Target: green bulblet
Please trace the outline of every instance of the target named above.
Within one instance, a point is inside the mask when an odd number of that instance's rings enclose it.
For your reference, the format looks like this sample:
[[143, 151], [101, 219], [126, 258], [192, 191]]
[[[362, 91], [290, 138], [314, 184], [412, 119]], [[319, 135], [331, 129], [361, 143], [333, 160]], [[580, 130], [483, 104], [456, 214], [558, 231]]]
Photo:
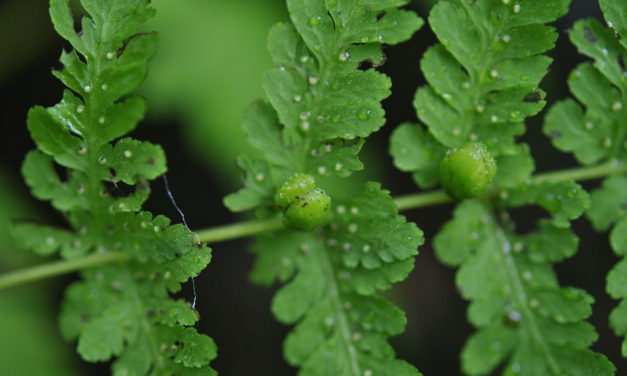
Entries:
[[331, 203], [330, 197], [321, 189], [316, 188], [303, 195], [297, 197], [288, 207], [284, 214], [284, 223], [287, 228], [298, 230], [310, 230], [325, 223], [328, 219]]
[[461, 147], [449, 151], [440, 164], [440, 171], [441, 183], [445, 191], [451, 196], [459, 199], [477, 197], [483, 193], [495, 175], [497, 169], [495, 160], [489, 151], [486, 145], [479, 143], [467, 143]]
[[302, 173], [298, 173], [293, 175], [283, 182], [283, 184], [276, 190], [274, 198], [275, 206], [281, 210], [285, 210], [289, 207], [291, 203], [295, 201], [298, 196], [302, 196], [315, 189], [315, 179], [310, 175]]

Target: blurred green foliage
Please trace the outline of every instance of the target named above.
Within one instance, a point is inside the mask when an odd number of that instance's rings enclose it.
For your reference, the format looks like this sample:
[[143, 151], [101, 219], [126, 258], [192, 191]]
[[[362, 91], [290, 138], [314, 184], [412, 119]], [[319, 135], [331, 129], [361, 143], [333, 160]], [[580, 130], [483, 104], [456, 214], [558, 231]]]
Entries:
[[186, 0], [182, 1], [155, 0], [154, 5], [157, 10], [157, 15], [147, 29], [159, 31], [160, 42], [157, 56], [151, 61], [148, 78], [144, 86], [149, 105], [149, 115], [157, 117], [175, 117], [182, 124], [185, 137], [197, 157], [210, 166], [221, 179], [216, 179], [226, 192], [239, 185], [239, 172], [234, 168], [236, 155], [249, 150], [240, 125], [242, 110], [256, 98], [262, 97], [261, 79], [263, 72], [272, 65], [266, 46], [267, 31], [272, 24], [287, 17], [282, 1], [233, 0], [229, 1]]
[[[73, 346], [62, 341], [58, 333], [57, 322], [57, 303], [58, 297], [50, 293], [50, 288], [56, 283], [48, 281], [37, 284], [24, 286], [0, 292], [0, 330], [2, 341], [0, 341], [0, 375], [47, 375], [54, 369], [54, 375], [63, 376], [77, 375], [74, 365], [76, 358]], [[0, 272], [15, 270], [37, 262], [41, 262], [41, 258], [31, 252], [16, 249], [9, 231], [11, 220], [15, 218], [41, 218], [30, 205], [31, 201], [19, 194], [19, 190], [16, 184], [19, 180], [11, 176], [5, 169], [0, 166], [0, 202]]]

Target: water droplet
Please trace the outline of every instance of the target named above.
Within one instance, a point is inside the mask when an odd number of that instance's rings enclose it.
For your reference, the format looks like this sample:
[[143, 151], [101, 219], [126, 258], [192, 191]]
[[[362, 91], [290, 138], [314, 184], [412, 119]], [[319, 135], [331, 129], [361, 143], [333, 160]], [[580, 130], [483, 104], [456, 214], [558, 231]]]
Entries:
[[513, 322], [520, 322], [520, 321], [522, 317], [520, 313], [516, 311], [511, 311], [507, 312], [507, 314], [508, 318]]
[[485, 108], [482, 104], [478, 104], [477, 106], [476, 104], [475, 110], [476, 108], [476, 112], [480, 113], [484, 112]]
[[343, 244], [342, 248], [346, 251], [348, 251], [352, 249], [352, 244], [347, 242]]
[[308, 82], [312, 85], [316, 85], [317, 84], [319, 80], [317, 76], [311, 76], [308, 78]]
[[343, 205], [339, 205], [336, 209], [337, 213], [341, 215], [345, 213], [346, 211], [346, 207]]
[[531, 280], [533, 275], [532, 274], [530, 271], [524, 271], [522, 276], [524, 280], [528, 281]]
[[471, 133], [469, 137], [471, 141], [477, 141], [478, 139], [478, 135], [474, 133]]
[[302, 101], [302, 96], [300, 95], [295, 95], [293, 98], [293, 99], [295, 102], [299, 102]]
[[506, 200], [509, 196], [508, 192], [506, 191], [501, 191], [499, 196], [502, 200]]
[[515, 4], [513, 8], [513, 12], [516, 14], [520, 13], [521, 9], [521, 8], [520, 4]]
[[452, 99], [452, 96], [451, 95], [447, 93], [443, 93], [442, 96], [444, 99], [448, 100]]
[[503, 253], [508, 254], [511, 252], [511, 246], [509, 242], [504, 242], [502, 246], [502, 249]]
[[46, 240], [46, 244], [49, 245], [53, 245], [55, 243], [55, 239], [52, 237], [47, 237]]
[[79, 154], [83, 155], [87, 153], [87, 148], [84, 146], [80, 146], [78, 149], [78, 154]]
[[352, 340], [356, 342], [361, 340], [362, 338], [362, 336], [360, 332], [354, 332], [352, 335]]
[[522, 243], [518, 242], [516, 242], [513, 246], [514, 251], [517, 253], [523, 252], [524, 246]]
[[585, 123], [585, 128], [588, 130], [592, 130], [594, 126], [595, 125], [591, 122], [589, 121]]
[[304, 63], [308, 62], [310, 58], [310, 57], [306, 55], [304, 55], [300, 57], [300, 61]]
[[308, 131], [310, 127], [310, 123], [307, 121], [303, 121], [301, 124], [301, 129], [304, 131]]
[[109, 52], [106, 54], [106, 58], [110, 60], [114, 58], [115, 57], [115, 53], [113, 52]]
[[511, 0], [502, 0], [503, 4], [508, 5], [509, 4]]
[[499, 75], [498, 71], [494, 69], [490, 71], [490, 76], [493, 78], [497, 78]]
[[320, 115], [316, 117], [317, 122], [320, 123], [324, 123], [325, 119], [324, 116]]
[[265, 175], [261, 173], [259, 173], [255, 175], [255, 179], [260, 182], [264, 180], [265, 179]]
[[85, 107], [83, 105], [79, 105], [76, 110], [78, 113], [82, 113], [84, 111]]
[[509, 43], [511, 41], [511, 37], [510, 36], [506, 34], [507, 35], [503, 35], [502, 40], [505, 43]]
[[513, 111], [510, 113], [510, 117], [513, 119], [519, 119], [521, 116], [521, 112], [519, 111]]
[[453, 127], [452, 134], [455, 136], [459, 136], [461, 133], [461, 128], [459, 127], [455, 127], [454, 129]]
[[350, 53], [347, 51], [342, 51], [339, 55], [339, 60], [343, 62], [348, 61], [350, 57]]
[[318, 25], [322, 19], [322, 17], [318, 15], [314, 16], [312, 16], [309, 21], [309, 25], [312, 26]]
[[359, 209], [356, 207], [351, 207], [350, 212], [352, 213], [350, 214], [357, 215], [359, 213]]
[[154, 232], [160, 232], [161, 230], [162, 229], [158, 226], [154, 226], [153, 229]]
[[464, 82], [462, 85], [463, 88], [465, 89], [469, 89], [470, 87], [470, 83], [468, 82]]
[[325, 175], [326, 173], [326, 167], [324, 166], [319, 166], [317, 170], [320, 175]]
[[535, 299], [531, 299], [529, 302], [529, 306], [533, 308], [535, 308], [539, 306], [539, 302]]
[[369, 252], [371, 248], [370, 245], [366, 244], [362, 247], [362, 251], [365, 253], [368, 253]]
[[372, 112], [368, 109], [361, 109], [358, 114], [358, 118], [361, 120], [369, 120], [370, 118], [370, 112]]
[[521, 365], [519, 363], [516, 363], [512, 364], [512, 371], [515, 373], [520, 373], [521, 371]]
[[102, 90], [105, 91], [108, 89], [108, 85], [105, 83], [106, 84], [102, 84], [101, 87]]
[[92, 88], [90, 85], [87, 85], [84, 87], [84, 91], [87, 93], [91, 92]]
[[77, 193], [82, 194], [84, 193], [85, 189], [85, 188], [83, 184], [79, 184], [77, 187]]
[[130, 150], [127, 150], [123, 152], [124, 157], [129, 158], [131, 158], [133, 154]]
[[337, 171], [341, 171], [343, 167], [343, 165], [342, 164], [338, 162], [337, 164], [336, 162], [334, 169]]
[[348, 231], [352, 233], [355, 233], [357, 231], [358, 227], [356, 224], [352, 223], [348, 225]]
[[605, 48], [601, 48], [601, 53], [602, 51], [603, 55], [607, 56], [608, 54], [608, 50]]
[[98, 121], [100, 124], [104, 124], [106, 120], [107, 119], [103, 116], [99, 117]]
[[494, 123], [498, 122], [499, 118], [498, 120], [498, 116], [494, 115], [492, 115], [490, 119], [492, 123]]
[[368, 369], [364, 371], [363, 376], [373, 376], [373, 371], [369, 369]]
[[618, 101], [617, 101], [613, 103], [611, 107], [613, 111], [618, 111], [622, 109], [622, 103]]
[[325, 151], [328, 153], [332, 152], [333, 148], [332, 144], [326, 144], [325, 147]]
[[603, 147], [608, 148], [610, 148], [612, 145], [612, 141], [611, 139], [606, 137], [606, 138], [603, 139], [602, 143]]
[[327, 243], [329, 246], [334, 247], [338, 245], [337, 240], [333, 239], [329, 239]]

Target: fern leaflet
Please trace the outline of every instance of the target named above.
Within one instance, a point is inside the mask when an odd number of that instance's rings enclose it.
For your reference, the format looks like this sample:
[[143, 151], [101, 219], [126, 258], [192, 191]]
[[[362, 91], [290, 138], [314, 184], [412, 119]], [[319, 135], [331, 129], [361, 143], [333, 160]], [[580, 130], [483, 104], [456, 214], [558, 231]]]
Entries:
[[[469, 320], [478, 330], [467, 342], [462, 353], [462, 371], [469, 375], [488, 375], [504, 363], [502, 374], [507, 375], [613, 375], [614, 367], [606, 358], [587, 349], [598, 337], [593, 327], [584, 321], [591, 313], [592, 298], [580, 289], [560, 287], [550, 264], [571, 256], [577, 251], [578, 239], [569, 229], [570, 221], [582, 215], [589, 205], [589, 196], [579, 185], [571, 181], [556, 182], [531, 179], [535, 164], [526, 145], [517, 144], [515, 137], [524, 133], [524, 119], [537, 113], [544, 107], [544, 92], [537, 87], [551, 60], [542, 53], [553, 47], [557, 34], [553, 28], [545, 25], [566, 12], [569, 1], [460, 0], [455, 2], [439, 2], [431, 11], [429, 21], [440, 42], [426, 52], [420, 64], [429, 85], [417, 89], [414, 104], [419, 118], [427, 127], [408, 124], [401, 125], [392, 136], [391, 152], [399, 169], [412, 173], [417, 184], [425, 188], [436, 186], [442, 177], [438, 166], [448, 149], [457, 148], [469, 141], [484, 143], [497, 160], [497, 174], [482, 199], [461, 201], [455, 212], [455, 218], [448, 222], [434, 240], [438, 257], [446, 264], [459, 267], [456, 281], [464, 297], [470, 300]], [[519, 235], [507, 210], [526, 205], [537, 205], [552, 213], [553, 219], [540, 221], [535, 232]]]
[[[627, 34], [627, 20], [625, 16], [625, 7], [620, 1], [602, 0], [600, 2], [608, 27], [593, 19], [577, 21], [570, 33], [570, 39], [578, 48], [580, 52], [592, 58], [594, 63], [586, 62], [576, 67], [569, 77], [569, 87], [574, 96], [585, 108], [572, 99], [563, 100], [552, 107], [547, 115], [544, 132], [550, 135], [555, 146], [561, 150], [574, 153], [575, 158], [584, 165], [627, 163], [627, 128], [624, 123], [627, 116], [627, 45], [625, 41]], [[607, 177], [601, 187], [593, 191], [591, 196], [592, 204], [587, 214], [596, 230], [605, 231], [613, 227], [610, 236], [610, 243], [615, 252], [622, 257], [626, 254], [625, 244], [627, 224], [627, 178], [624, 174]], [[624, 287], [624, 280], [627, 273], [627, 263], [623, 258], [607, 276], [607, 290], [613, 298], [622, 299], [619, 305], [611, 314], [610, 322], [616, 333], [623, 336], [627, 335], [627, 292]], [[622, 346], [622, 354], [627, 358], [627, 340]]]
[[[187, 302], [170, 300], [169, 292], [179, 292], [181, 283], [198, 274], [210, 261], [209, 249], [195, 242], [194, 236], [182, 225], [170, 225], [169, 219], [140, 210], [150, 191], [148, 182], [166, 171], [165, 155], [159, 146], [127, 138], [119, 139], [134, 128], [144, 115], [146, 105], [140, 97], [127, 96], [144, 80], [147, 61], [155, 51], [157, 37], [152, 33], [138, 33], [138, 28], [155, 13], [147, 0], [84, 0], [80, 3], [86, 14], [81, 18], [81, 32], [77, 33], [67, 0], [51, 0], [50, 12], [56, 31], [75, 48], [62, 54], [63, 69], [53, 73], [68, 87], [58, 105], [49, 108], [33, 107], [28, 114], [28, 128], [39, 149], [28, 154], [23, 166], [23, 174], [34, 195], [49, 202], [65, 216], [71, 226], [71, 230], [24, 222], [16, 223], [12, 229], [19, 242], [43, 255], [59, 252], [66, 260], [92, 253], [121, 252], [131, 260], [127, 263], [93, 268], [82, 272], [82, 280], [68, 287], [62, 309], [61, 330], [68, 339], [78, 338], [78, 351], [87, 361], [105, 361], [116, 358], [112, 365], [113, 375], [209, 375], [214, 373], [207, 363], [215, 357], [215, 345], [210, 338], [197, 333], [193, 326], [200, 317]], [[67, 178], [59, 176], [54, 164], [67, 168]]]
[[[347, 176], [363, 167], [357, 156], [367, 136], [384, 125], [384, 114], [380, 102], [389, 95], [390, 79], [373, 69], [384, 61], [380, 45], [397, 43], [409, 38], [422, 22], [414, 13], [397, 9], [407, 1], [289, 0], [287, 4], [293, 23], [278, 24], [270, 30], [268, 48], [278, 67], [268, 72], [264, 78], [264, 87], [270, 103], [256, 101], [244, 114], [244, 126], [251, 144], [262, 152], [264, 159], [240, 158], [239, 163], [246, 173], [244, 188], [226, 198], [225, 203], [231, 210], [238, 211], [256, 208], [258, 216], [265, 217], [276, 215], [273, 198], [277, 187], [296, 172], [316, 176]], [[405, 322], [404, 314], [390, 303], [375, 295], [376, 291], [389, 288], [393, 283], [404, 279], [413, 267], [413, 259], [422, 240], [422, 232], [398, 214], [390, 195], [376, 183], [367, 183], [361, 196], [345, 202], [334, 202], [330, 223], [312, 232], [283, 231], [259, 238], [254, 247], [258, 255], [253, 277], [260, 284], [291, 281], [279, 291], [273, 301], [273, 312], [280, 321], [297, 325], [285, 342], [286, 359], [300, 368], [300, 375], [417, 375], [415, 368], [402, 361], [394, 359], [394, 353], [385, 338], [402, 332]]]

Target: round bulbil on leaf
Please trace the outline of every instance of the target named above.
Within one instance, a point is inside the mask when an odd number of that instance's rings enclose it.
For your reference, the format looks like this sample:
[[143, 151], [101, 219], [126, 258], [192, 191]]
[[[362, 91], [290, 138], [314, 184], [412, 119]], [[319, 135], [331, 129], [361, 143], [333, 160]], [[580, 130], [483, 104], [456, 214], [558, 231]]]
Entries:
[[304, 196], [315, 188], [315, 179], [310, 175], [302, 173], [296, 173], [283, 182], [283, 184], [276, 190], [274, 198], [275, 206], [281, 210], [286, 210], [292, 202], [294, 202], [298, 196]]
[[327, 222], [331, 204], [331, 199], [322, 189], [316, 188], [303, 195], [298, 196], [289, 206], [285, 212], [283, 220], [286, 227], [298, 230], [310, 230]]
[[467, 198], [476, 197], [483, 194], [489, 184], [494, 177], [497, 169], [495, 160], [489, 151], [486, 145], [476, 142], [471, 142], [463, 145], [462, 147], [450, 150], [440, 163], [440, 171], [441, 183], [445, 191], [454, 198]]

